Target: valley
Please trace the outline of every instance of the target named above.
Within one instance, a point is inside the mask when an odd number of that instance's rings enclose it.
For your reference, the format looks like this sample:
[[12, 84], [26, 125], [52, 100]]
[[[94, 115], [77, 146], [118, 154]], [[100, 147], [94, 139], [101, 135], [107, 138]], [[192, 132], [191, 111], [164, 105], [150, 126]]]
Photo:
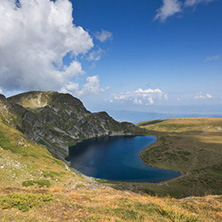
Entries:
[[[126, 128], [113, 120], [99, 119], [107, 127], [107, 121], [117, 125], [111, 125], [111, 131], [108, 127], [106, 132], [111, 133], [113, 129], [118, 129], [122, 132], [140, 135], [152, 135], [157, 137], [157, 142], [148, 147], [140, 153], [140, 157], [149, 165], [160, 168], [179, 171], [183, 174], [177, 178], [158, 183], [142, 183], [114, 182], [91, 178], [71, 170], [64, 161], [55, 158], [51, 147], [39, 140], [40, 136], [46, 141], [50, 142], [49, 137], [56, 144], [53, 138], [57, 135], [54, 131], [62, 130], [63, 124], [53, 126], [48, 115], [52, 115], [50, 111], [43, 111], [57, 109], [48, 103], [43, 103], [37, 95], [33, 97], [33, 91], [27, 100], [23, 98], [22, 106], [1, 96], [0, 103], [0, 212], [0, 221], [115, 221], [221, 221], [222, 217], [221, 164], [222, 157], [221, 144], [221, 134], [222, 120], [218, 118], [192, 118], [165, 120], [159, 120], [143, 122], [135, 126], [125, 122]], [[70, 100], [63, 100], [63, 105], [58, 112], [64, 113], [64, 108], [69, 114], [68, 105]], [[35, 127], [31, 128], [29, 115], [36, 117], [32, 121]], [[100, 124], [98, 120], [94, 122], [93, 129], [98, 129], [96, 124]], [[90, 118], [94, 115], [88, 112], [85, 117]], [[72, 113], [76, 112], [75, 106], [71, 106]], [[85, 139], [79, 137], [75, 142]], [[84, 132], [82, 127], [78, 132]], [[47, 133], [41, 135], [41, 130]], [[33, 138], [29, 135], [39, 135]], [[62, 141], [60, 135], [58, 141]], [[43, 123], [47, 123], [45, 128]], [[61, 96], [59, 93], [54, 95]]]

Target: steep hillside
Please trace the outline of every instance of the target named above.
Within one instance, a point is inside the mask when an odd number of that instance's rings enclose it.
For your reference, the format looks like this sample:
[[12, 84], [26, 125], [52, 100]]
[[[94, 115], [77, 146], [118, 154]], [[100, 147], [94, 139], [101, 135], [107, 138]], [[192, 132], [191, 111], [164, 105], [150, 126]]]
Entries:
[[138, 133], [140, 129], [130, 123], [123, 122], [123, 123], [118, 122], [113, 119], [105, 112], [93, 113], [89, 112], [83, 105], [81, 101], [68, 94], [64, 94], [51, 91], [35, 91], [33, 92], [29, 92], [14, 96], [7, 99], [22, 119], [22, 125], [21, 130], [27, 137], [36, 142], [45, 145], [54, 156], [64, 160], [64, 159], [68, 154], [68, 147], [77, 143], [75, 142], [90, 138], [111, 135], [129, 135]]
[[61, 186], [72, 178], [78, 178], [78, 181], [84, 180], [82, 177], [75, 174], [69, 170], [67, 166], [63, 161], [53, 158], [46, 148], [42, 146], [37, 144], [26, 137], [20, 132], [9, 125], [7, 119], [2, 117], [0, 120], [0, 186], [4, 186], [8, 185], [16, 187], [21, 187], [23, 183], [33, 183], [29, 181], [35, 181], [41, 185], [54, 186], [60, 185]]
[[14, 105], [8, 102], [4, 95], [0, 94], [0, 117], [2, 121], [6, 124], [8, 124], [14, 127], [15, 128], [21, 128], [22, 124], [22, 119], [20, 115], [14, 107]]

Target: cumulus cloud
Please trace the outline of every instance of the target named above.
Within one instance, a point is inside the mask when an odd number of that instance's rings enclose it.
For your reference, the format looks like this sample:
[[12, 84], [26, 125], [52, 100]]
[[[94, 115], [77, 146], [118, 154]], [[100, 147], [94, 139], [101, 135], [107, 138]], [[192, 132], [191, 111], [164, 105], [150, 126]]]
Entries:
[[[73, 24], [72, 9], [72, 3], [68, 0], [59, 0], [55, 1], [45, 0], [20, 0], [18, 5], [18, 0], [0, 0], [0, 25], [1, 29], [0, 36], [0, 87], [4, 90], [9, 91], [18, 90], [22, 91], [29, 90], [47, 90], [49, 89], [58, 90], [62, 88], [73, 91], [80, 90], [77, 94], [82, 95], [86, 94], [86, 88], [89, 87], [88, 92], [96, 92], [95, 88], [99, 85], [97, 76], [87, 78], [83, 89], [79, 89], [79, 84], [73, 82], [73, 78], [84, 74], [81, 63], [76, 59], [78, 55], [85, 55], [94, 45], [91, 36], [81, 27]], [[63, 57], [71, 55], [69, 64], [64, 64]]]
[[0, 87], [0, 94], [3, 94], [3, 92]]
[[196, 94], [194, 98], [195, 99], [210, 99], [214, 97], [210, 94], [208, 93], [204, 94], [206, 95], [202, 94], [202, 92], [200, 92]]
[[119, 94], [114, 94], [112, 99], [110, 99], [110, 101], [111, 103], [115, 101], [118, 102], [127, 102], [125, 101], [132, 102], [133, 104], [142, 105], [150, 105], [154, 104], [155, 101], [160, 101], [163, 97], [163, 99], [167, 100], [168, 98], [167, 94], [162, 92], [160, 89], [146, 89], [144, 90], [140, 88], [132, 92], [121, 93]]
[[101, 32], [97, 32], [95, 35], [95, 38], [99, 40], [100, 42], [104, 42], [107, 41], [107, 40], [112, 38], [112, 33], [108, 31], [102, 29]]
[[163, 4], [157, 11], [157, 13], [154, 19], [156, 20], [158, 19], [162, 22], [166, 21], [167, 18], [175, 14], [176, 13], [181, 12], [182, 10], [182, 3], [180, 1], [176, 0], [163, 0]]
[[181, 12], [187, 7], [194, 7], [199, 4], [201, 3], [205, 3], [206, 4], [214, 1], [216, 0], [185, 0], [184, 2], [180, 0], [163, 0], [163, 4], [162, 5], [157, 11], [157, 13], [154, 19], [155, 20], [159, 19], [161, 22], [165, 22], [168, 17], [172, 16], [177, 13]]
[[216, 56], [209, 56], [206, 58], [206, 62], [207, 61], [217, 60], [220, 59], [220, 56], [218, 55]]
[[108, 88], [110, 87], [100, 88], [100, 85], [99, 76], [90, 76], [92, 77], [87, 77], [86, 82], [80, 90], [80, 88], [78, 83], [71, 82], [67, 83], [63, 88], [62, 86], [61, 92], [64, 93], [69, 93], [79, 97], [81, 97], [93, 94], [97, 94], [101, 92], [104, 92], [110, 89]]

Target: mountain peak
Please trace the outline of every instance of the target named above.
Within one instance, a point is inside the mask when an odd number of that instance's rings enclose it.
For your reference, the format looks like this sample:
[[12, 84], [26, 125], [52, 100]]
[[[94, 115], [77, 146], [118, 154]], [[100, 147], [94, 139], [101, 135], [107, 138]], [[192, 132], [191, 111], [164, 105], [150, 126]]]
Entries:
[[31, 92], [27, 92], [13, 96], [8, 98], [9, 101], [13, 103], [18, 104], [26, 108], [31, 108], [31, 109], [44, 107], [48, 105], [50, 101], [50, 99], [52, 95], [57, 93], [58, 92], [50, 91], [29, 91]]

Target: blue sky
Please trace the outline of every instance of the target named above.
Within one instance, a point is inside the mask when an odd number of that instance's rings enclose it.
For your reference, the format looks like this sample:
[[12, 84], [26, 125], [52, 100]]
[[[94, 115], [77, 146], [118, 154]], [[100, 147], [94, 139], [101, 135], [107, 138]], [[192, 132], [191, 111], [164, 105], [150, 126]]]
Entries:
[[[81, 37], [74, 45], [57, 51], [49, 50], [53, 54], [62, 54], [63, 65], [59, 66], [60, 62], [56, 55], [47, 59], [63, 72], [66, 79], [60, 82], [60, 73], [56, 73], [58, 81], [53, 82], [43, 73], [41, 78], [36, 74], [37, 79], [45, 78], [45, 82], [52, 82], [52, 85], [32, 83], [30, 79], [25, 86], [21, 86], [21, 80], [30, 76], [21, 74], [16, 84], [10, 85], [10, 79], [6, 81], [5, 74], [0, 72], [0, 79], [4, 83], [0, 84], [0, 90], [7, 95], [28, 90], [48, 90], [52, 89], [71, 93], [75, 96], [79, 97], [91, 111], [117, 109], [159, 112], [161, 108], [165, 111], [174, 106], [181, 107], [182, 111], [184, 106], [190, 107], [190, 113], [193, 106], [198, 107], [201, 112], [206, 108], [206, 114], [210, 107], [221, 107], [222, 101], [222, 91], [221, 87], [222, 77], [222, 0], [130, 0], [126, 1], [112, 0], [72, 0], [72, 16], [75, 27], [81, 27], [85, 30], [84, 39], [82, 31], [75, 29]], [[61, 0], [54, 4], [61, 9], [63, 14], [69, 14], [71, 9], [66, 0]], [[35, 70], [36, 66], [23, 68], [21, 61], [18, 61], [18, 68], [28, 73], [28, 70]], [[48, 66], [44, 67], [51, 72], [52, 77], [55, 70]], [[71, 18], [59, 17], [60, 21], [67, 18], [67, 25]], [[5, 57], [6, 52], [2, 50], [0, 57]], [[2, 67], [7, 66], [7, 62], [1, 63]], [[51, 39], [46, 48], [52, 46]], [[6, 44], [1, 48], [9, 50]], [[78, 48], [78, 41], [80, 41], [81, 49]], [[67, 27], [66, 34], [71, 35]], [[57, 30], [52, 29], [52, 33], [57, 33]], [[42, 9], [35, 13], [41, 14]], [[30, 13], [27, 9], [23, 14]], [[70, 75], [71, 71], [78, 74]], [[74, 61], [72, 68], [69, 65]], [[31, 50], [27, 48], [28, 55]]]
[[[113, 34], [112, 40], [101, 46], [107, 51], [93, 69], [88, 71], [96, 74], [100, 72], [102, 83], [110, 86], [113, 93], [117, 93], [133, 91], [139, 88], [145, 89], [150, 88], [160, 89], [168, 94], [168, 101], [162, 101], [162, 103], [172, 105], [183, 105], [221, 103], [220, 98], [222, 94], [221, 86], [222, 80], [222, 58], [220, 57], [222, 50], [222, 46], [221, 42], [222, 38], [222, 1], [217, 1], [206, 4], [199, 4], [194, 7], [186, 8], [181, 12], [170, 17], [164, 22], [157, 20], [153, 21], [158, 9], [162, 6], [162, 1], [150, 0], [152, 1], [136, 1], [132, 0], [127, 3], [124, 1], [100, 1], [87, 0], [83, 1], [74, 1], [74, 12], [75, 22], [82, 25], [92, 33], [101, 28], [108, 30]], [[201, 92], [203, 96], [208, 93], [215, 98], [205, 99], [194, 99], [195, 95]]]

